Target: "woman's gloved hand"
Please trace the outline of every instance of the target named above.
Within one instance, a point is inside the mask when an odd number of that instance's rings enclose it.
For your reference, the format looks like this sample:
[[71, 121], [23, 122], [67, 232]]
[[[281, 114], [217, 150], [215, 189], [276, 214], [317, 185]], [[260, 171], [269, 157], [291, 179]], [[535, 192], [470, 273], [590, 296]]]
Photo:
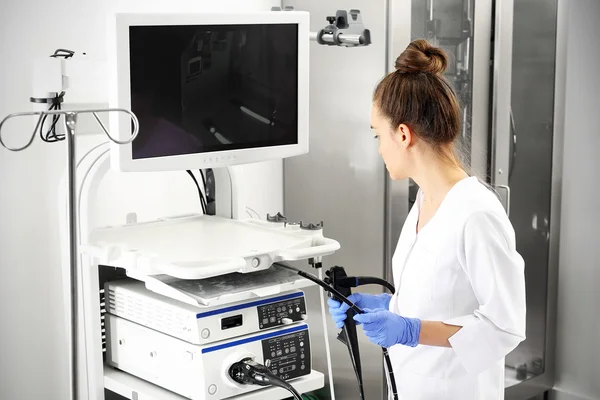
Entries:
[[420, 319], [406, 318], [387, 310], [381, 309], [371, 310], [365, 309], [365, 314], [355, 314], [354, 320], [361, 324], [366, 335], [371, 342], [379, 346], [388, 348], [394, 345], [399, 344], [414, 347], [418, 346], [421, 327]]
[[[349, 296], [348, 299], [358, 307], [362, 309], [388, 309], [391, 298], [391, 295], [386, 293], [375, 295], [356, 293]], [[330, 298], [328, 301], [329, 311], [338, 329], [343, 327], [346, 317], [346, 313], [350, 307], [345, 303], [334, 300]]]

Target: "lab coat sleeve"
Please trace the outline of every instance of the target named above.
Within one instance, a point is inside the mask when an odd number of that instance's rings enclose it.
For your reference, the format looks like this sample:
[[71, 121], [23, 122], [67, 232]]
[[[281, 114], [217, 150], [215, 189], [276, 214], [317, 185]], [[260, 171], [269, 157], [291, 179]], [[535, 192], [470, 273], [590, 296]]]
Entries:
[[472, 314], [445, 321], [443, 323], [463, 327], [448, 340], [467, 372], [477, 374], [486, 370], [513, 350], [525, 337], [526, 313], [524, 266], [524, 261], [516, 250], [515, 236], [514, 231], [506, 215], [498, 215], [488, 211], [479, 211], [469, 217], [459, 238], [459, 260], [467, 276], [480, 306]]

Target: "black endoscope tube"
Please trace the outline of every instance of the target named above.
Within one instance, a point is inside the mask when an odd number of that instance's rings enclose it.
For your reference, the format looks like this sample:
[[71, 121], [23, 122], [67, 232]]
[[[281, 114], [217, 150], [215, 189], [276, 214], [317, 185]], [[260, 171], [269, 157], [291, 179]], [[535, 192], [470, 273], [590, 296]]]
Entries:
[[365, 312], [357, 306], [338, 291], [329, 285], [318, 278], [297, 268], [283, 264], [276, 264], [287, 269], [291, 270], [295, 272], [299, 275], [315, 283], [320, 286], [325, 290], [333, 294], [341, 299], [345, 303], [354, 311], [357, 313], [362, 314]]
[[[277, 264], [282, 267], [294, 271], [299, 275], [315, 283], [320, 286], [325, 290], [332, 293], [349, 306], [353, 310], [357, 313], [362, 314], [366, 313], [338, 291], [318, 278], [297, 268], [283, 264]], [[393, 399], [398, 400], [397, 387], [395, 382], [393, 369], [389, 355], [388, 349], [385, 347], [381, 347], [383, 352], [384, 358], [388, 371], [388, 375], [392, 391]], [[316, 263], [317, 267], [321, 268], [321, 263]]]
[[385, 280], [379, 278], [373, 277], [356, 277], [356, 282], [357, 286], [367, 285], [372, 284], [374, 284], [382, 286], [386, 288], [393, 294], [394, 294], [395, 290], [394, 286]]

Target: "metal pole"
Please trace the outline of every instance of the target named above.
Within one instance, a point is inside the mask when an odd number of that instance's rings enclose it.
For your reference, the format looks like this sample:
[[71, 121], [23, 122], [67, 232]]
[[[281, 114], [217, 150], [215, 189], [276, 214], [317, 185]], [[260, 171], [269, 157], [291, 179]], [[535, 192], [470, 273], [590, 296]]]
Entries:
[[[363, 44], [363, 39], [361, 35], [341, 34], [338, 37], [340, 43], [345, 44], [355, 45], [359, 45]], [[333, 34], [325, 33], [327, 34], [323, 34], [321, 38], [324, 42], [334, 44], [335, 42]], [[316, 41], [319, 34], [315, 32], [311, 32], [309, 35], [310, 40]]]
[[70, 334], [71, 336], [71, 391], [70, 400], [76, 400], [79, 398], [78, 365], [78, 319], [78, 296], [79, 283], [78, 264], [79, 254], [77, 239], [76, 182], [75, 133], [77, 118], [77, 113], [65, 113], [65, 119], [67, 152], [68, 190], [67, 203], [69, 219], [68, 225], [69, 245], [69, 252], [70, 272], [69, 276], [70, 292], [71, 326]]
[[[0, 145], [10, 151], [17, 152], [27, 149], [33, 142], [42, 120], [45, 115], [65, 115], [65, 126], [67, 132], [65, 136], [67, 148], [67, 166], [68, 188], [67, 204], [69, 220], [67, 226], [69, 241], [69, 271], [71, 322], [70, 337], [70, 358], [71, 362], [70, 369], [71, 380], [70, 385], [70, 400], [79, 400], [79, 386], [78, 361], [79, 339], [78, 335], [79, 317], [78, 311], [79, 293], [79, 270], [78, 227], [76, 177], [77, 161], [75, 155], [75, 135], [77, 119], [77, 114], [91, 112], [109, 139], [115, 144], [124, 145], [131, 143], [137, 136], [139, 132], [139, 122], [134, 113], [128, 110], [119, 108], [108, 108], [106, 109], [90, 109], [73, 111], [63, 110], [12, 113], [0, 121]], [[2, 138], [2, 126], [10, 119], [23, 116], [39, 116], [36, 126], [27, 143], [20, 147], [12, 147], [7, 145]], [[112, 136], [96, 114], [100, 112], [114, 112], [125, 112], [130, 116], [133, 123], [133, 131], [131, 137], [125, 140], [119, 140]]]

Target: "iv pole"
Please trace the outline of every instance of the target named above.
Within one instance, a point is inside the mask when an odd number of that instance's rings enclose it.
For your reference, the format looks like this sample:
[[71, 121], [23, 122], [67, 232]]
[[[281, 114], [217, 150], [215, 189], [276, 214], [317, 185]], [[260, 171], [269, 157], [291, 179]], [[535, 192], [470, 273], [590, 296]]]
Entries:
[[[71, 378], [70, 387], [70, 400], [78, 399], [78, 316], [77, 310], [79, 283], [78, 265], [79, 253], [77, 235], [78, 226], [77, 215], [76, 164], [75, 149], [76, 139], [75, 134], [78, 115], [91, 113], [109, 139], [116, 144], [123, 145], [131, 143], [137, 136], [139, 132], [139, 123], [135, 114], [128, 110], [116, 108], [108, 108], [106, 109], [90, 109], [73, 111], [65, 110], [29, 112], [14, 113], [7, 116], [0, 122], [0, 144], [9, 151], [18, 152], [25, 150], [32, 144], [44, 116], [49, 115], [65, 115], [66, 133], [65, 137], [67, 148], [67, 167], [68, 189], [67, 203], [69, 219], [68, 223], [69, 249], [69, 258], [70, 268], [69, 273], [71, 322], [70, 339], [71, 346], [70, 351], [70, 374]], [[9, 119], [26, 116], [34, 116], [40, 115], [32, 135], [27, 144], [21, 147], [10, 147], [2, 139], [2, 127]], [[99, 112], [123, 112], [130, 116], [133, 122], [133, 130], [132, 135], [129, 139], [122, 141], [115, 139], [109, 132], [98, 116]]]

